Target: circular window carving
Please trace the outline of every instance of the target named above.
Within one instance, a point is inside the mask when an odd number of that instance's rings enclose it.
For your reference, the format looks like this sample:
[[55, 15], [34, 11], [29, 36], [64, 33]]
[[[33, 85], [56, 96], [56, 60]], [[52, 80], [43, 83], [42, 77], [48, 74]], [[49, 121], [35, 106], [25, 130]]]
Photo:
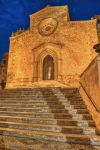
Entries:
[[40, 24], [39, 23], [39, 27], [38, 30], [39, 28], [39, 33], [43, 36], [48, 36], [52, 34], [52, 32], [53, 34], [57, 27], [57, 23], [58, 24], [56, 19], [51, 18], [47, 18], [47, 19], [42, 20]]

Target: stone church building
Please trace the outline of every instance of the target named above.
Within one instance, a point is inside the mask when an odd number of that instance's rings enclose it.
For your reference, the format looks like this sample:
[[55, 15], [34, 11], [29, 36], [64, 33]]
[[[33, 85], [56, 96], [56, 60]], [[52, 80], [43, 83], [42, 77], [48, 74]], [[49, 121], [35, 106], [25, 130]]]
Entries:
[[[85, 21], [71, 21], [69, 12], [67, 6], [59, 6], [53, 7], [49, 6], [30, 16], [30, 28], [25, 31], [21, 29], [11, 35], [10, 42], [9, 55], [3, 58], [1, 65], [4, 74], [7, 67], [7, 76], [5, 76], [6, 85], [6, 89], [0, 90], [0, 134], [1, 132], [0, 139], [4, 138], [4, 145], [6, 145], [6, 141], [10, 145], [7, 149], [15, 148], [17, 144], [17, 149], [29, 149], [35, 146], [30, 144], [36, 139], [43, 140], [61, 142], [87, 145], [94, 146], [99, 146], [100, 150], [100, 55], [95, 52], [100, 53], [100, 32], [100, 17]], [[74, 149], [80, 150], [78, 148], [74, 145]], [[70, 145], [66, 145], [72, 149]], [[83, 147], [87, 150], [89, 148]], [[26, 142], [32, 139], [32, 141]], [[17, 140], [13, 139], [16, 137]]]
[[97, 34], [96, 23], [96, 19], [85, 21], [70, 21], [70, 15], [67, 6], [59, 6], [53, 7], [49, 6], [30, 16], [30, 28], [27, 30], [15, 35], [10, 38], [10, 45], [9, 54], [8, 71], [6, 88], [28, 87], [32, 87], [35, 81], [36, 82], [44, 80], [55, 80], [65, 84], [69, 87], [78, 87], [79, 85], [80, 76], [90, 63], [94, 59], [96, 55], [95, 51], [93, 50], [93, 46], [98, 43]]

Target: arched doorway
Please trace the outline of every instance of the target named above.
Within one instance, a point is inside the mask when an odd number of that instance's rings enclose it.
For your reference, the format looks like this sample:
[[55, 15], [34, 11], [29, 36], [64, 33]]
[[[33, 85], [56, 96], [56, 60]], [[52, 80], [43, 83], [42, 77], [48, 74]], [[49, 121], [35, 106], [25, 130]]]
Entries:
[[54, 80], [54, 60], [52, 56], [48, 55], [44, 58], [43, 63], [43, 80]]

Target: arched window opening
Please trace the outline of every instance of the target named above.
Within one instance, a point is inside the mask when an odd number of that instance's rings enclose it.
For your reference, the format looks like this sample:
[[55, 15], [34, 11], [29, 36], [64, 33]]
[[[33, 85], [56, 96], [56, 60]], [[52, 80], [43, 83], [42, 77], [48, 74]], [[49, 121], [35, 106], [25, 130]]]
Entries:
[[54, 60], [52, 56], [48, 55], [44, 58], [43, 63], [43, 80], [54, 80]]

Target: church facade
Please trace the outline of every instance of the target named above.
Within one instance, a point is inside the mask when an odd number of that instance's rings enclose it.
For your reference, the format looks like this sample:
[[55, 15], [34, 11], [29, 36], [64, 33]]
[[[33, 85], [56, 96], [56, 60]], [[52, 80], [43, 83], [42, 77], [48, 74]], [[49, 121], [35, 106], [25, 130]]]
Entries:
[[11, 37], [10, 40], [9, 58], [8, 65], [7, 81], [6, 88], [18, 88], [31, 87], [36, 82], [44, 80], [55, 80], [65, 84], [69, 87], [79, 87], [80, 76], [96, 56], [93, 46], [98, 42], [96, 24], [96, 19], [89, 20], [85, 21], [70, 21], [69, 12], [67, 6], [59, 6], [54, 7], [48, 6], [42, 10], [30, 16], [30, 27], [29, 29]]

